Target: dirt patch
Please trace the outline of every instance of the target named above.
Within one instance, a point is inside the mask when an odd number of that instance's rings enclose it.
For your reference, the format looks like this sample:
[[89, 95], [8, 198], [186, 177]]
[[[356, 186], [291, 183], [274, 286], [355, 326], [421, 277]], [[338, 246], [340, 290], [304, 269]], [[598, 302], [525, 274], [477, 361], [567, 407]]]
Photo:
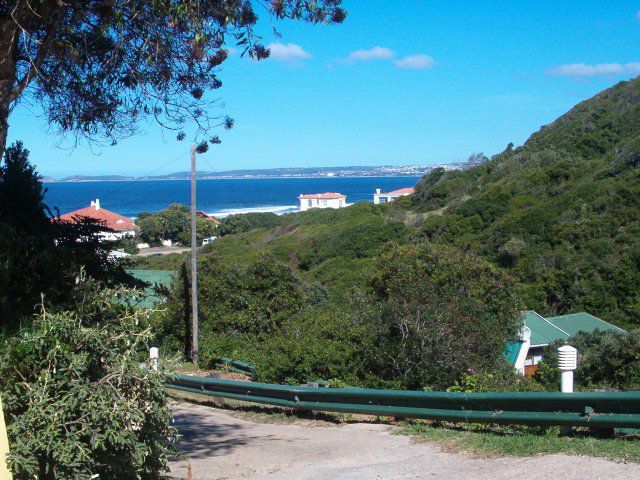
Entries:
[[229, 415], [227, 411], [209, 407], [182, 403], [174, 405], [175, 423], [183, 437], [178, 445], [185, 457], [171, 461], [172, 476], [186, 479], [187, 463], [191, 464], [194, 480], [215, 479], [291, 479], [310, 480], [437, 479], [456, 480], [460, 479], [497, 480], [519, 478], [539, 480], [557, 477], [560, 471], [563, 479], [623, 479], [640, 477], [640, 465], [611, 462], [603, 459], [564, 455], [552, 455], [525, 457], [481, 458], [462, 452], [447, 452], [434, 443], [419, 443], [404, 435], [394, 435], [395, 427], [381, 423], [340, 423], [327, 425], [298, 423], [288, 424], [260, 423]]

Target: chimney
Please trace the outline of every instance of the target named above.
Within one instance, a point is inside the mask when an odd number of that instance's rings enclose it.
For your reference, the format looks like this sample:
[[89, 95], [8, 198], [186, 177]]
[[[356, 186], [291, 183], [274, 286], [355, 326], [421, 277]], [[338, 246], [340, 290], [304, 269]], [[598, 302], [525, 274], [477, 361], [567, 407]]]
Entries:
[[379, 188], [376, 189], [376, 194], [380, 194], [381, 193], [381, 189]]
[[92, 204], [94, 207], [95, 205], [96, 211], [100, 210], [100, 203], [99, 199], [96, 199], [94, 203], [93, 201]]

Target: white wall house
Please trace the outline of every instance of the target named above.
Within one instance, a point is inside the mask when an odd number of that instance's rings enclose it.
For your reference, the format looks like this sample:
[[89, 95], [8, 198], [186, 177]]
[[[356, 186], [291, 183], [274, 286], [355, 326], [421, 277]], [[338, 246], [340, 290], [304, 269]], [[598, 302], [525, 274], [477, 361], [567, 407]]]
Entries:
[[346, 206], [346, 196], [339, 193], [329, 192], [324, 193], [314, 194], [303, 194], [299, 195], [299, 211], [305, 211], [314, 208], [341, 208]]
[[381, 189], [376, 189], [376, 192], [373, 196], [373, 200], [374, 204], [387, 203], [393, 201], [399, 197], [409, 195], [414, 193], [414, 187], [409, 187], [387, 192], [381, 192]]

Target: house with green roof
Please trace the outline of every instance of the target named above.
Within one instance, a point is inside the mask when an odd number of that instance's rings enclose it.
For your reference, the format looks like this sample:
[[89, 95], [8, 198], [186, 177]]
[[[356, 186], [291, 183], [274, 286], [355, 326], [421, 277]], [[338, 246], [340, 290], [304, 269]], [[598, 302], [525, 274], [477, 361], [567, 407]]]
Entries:
[[534, 373], [543, 357], [542, 353], [544, 348], [556, 340], [566, 340], [579, 332], [592, 332], [596, 330], [611, 331], [626, 333], [626, 331], [586, 312], [581, 312], [549, 317], [544, 317], [536, 312], [531, 310], [523, 312], [523, 328], [520, 340], [508, 344], [503, 353], [509, 362], [522, 372], [530, 375]]

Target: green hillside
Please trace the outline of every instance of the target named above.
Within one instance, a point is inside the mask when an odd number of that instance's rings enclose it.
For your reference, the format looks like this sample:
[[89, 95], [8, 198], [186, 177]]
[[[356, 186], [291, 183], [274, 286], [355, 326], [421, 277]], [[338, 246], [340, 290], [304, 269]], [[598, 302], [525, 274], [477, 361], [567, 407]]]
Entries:
[[402, 243], [424, 238], [475, 252], [512, 274], [526, 306], [548, 315], [583, 309], [622, 326], [640, 323], [640, 97], [640, 78], [619, 84], [578, 105], [551, 124], [537, 132], [521, 147], [507, 149], [481, 165], [461, 171], [435, 170], [421, 180], [412, 199], [383, 206], [361, 204], [338, 211], [314, 211], [282, 217], [275, 228], [257, 228], [245, 233], [225, 237], [212, 248], [233, 262], [242, 262], [268, 252], [288, 263], [306, 279], [324, 284], [330, 288], [361, 284], [375, 257], [388, 241]]
[[412, 204], [426, 218], [419, 228], [420, 236], [474, 251], [506, 269], [519, 281], [519, 289], [528, 307], [547, 314], [584, 310], [621, 325], [640, 324], [640, 119], [640, 78], [619, 84], [578, 105], [550, 125], [535, 133], [520, 149], [509, 148], [480, 166], [459, 172], [435, 171], [422, 178]]

